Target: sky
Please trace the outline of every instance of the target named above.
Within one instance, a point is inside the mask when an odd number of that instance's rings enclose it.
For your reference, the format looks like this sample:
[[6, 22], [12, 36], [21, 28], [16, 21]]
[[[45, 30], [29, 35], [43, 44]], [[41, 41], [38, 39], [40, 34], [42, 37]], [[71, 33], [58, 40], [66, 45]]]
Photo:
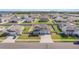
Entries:
[[0, 0], [0, 11], [79, 11], [79, 0]]
[[0, 11], [79, 11], [79, 9], [0, 9]]

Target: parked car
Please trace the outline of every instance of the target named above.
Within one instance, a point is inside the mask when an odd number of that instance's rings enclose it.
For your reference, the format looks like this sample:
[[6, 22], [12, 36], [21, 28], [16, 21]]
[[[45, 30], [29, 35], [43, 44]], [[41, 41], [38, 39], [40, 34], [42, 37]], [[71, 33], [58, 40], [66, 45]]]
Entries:
[[72, 43], [74, 44], [79, 44], [79, 41], [75, 41], [75, 42]]

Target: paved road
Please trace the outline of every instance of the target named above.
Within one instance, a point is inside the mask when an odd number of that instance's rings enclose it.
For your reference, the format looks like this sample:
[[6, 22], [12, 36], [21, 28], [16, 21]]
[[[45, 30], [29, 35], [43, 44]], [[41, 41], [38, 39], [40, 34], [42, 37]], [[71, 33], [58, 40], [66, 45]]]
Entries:
[[[14, 24], [16, 24], [17, 25], [19, 23], [10, 23], [6, 24], [0, 24], [0, 26], [10, 26]], [[19, 24], [19, 25], [24, 26], [32, 26], [33, 24]], [[38, 25], [45, 25], [47, 24], [39, 24]], [[48, 24], [47, 25], [51, 25], [52, 24]], [[54, 24], [52, 25], [56, 25], [58, 24]], [[35, 25], [36, 25], [38, 24], [34, 24]]]
[[69, 42], [64, 42], [50, 43], [40, 43], [36, 42], [38, 43], [34, 42], [30, 43], [31, 42], [16, 42], [14, 43], [7, 43], [3, 44], [5, 43], [0, 43], [0, 49], [79, 49], [79, 45], [74, 45], [73, 43]]
[[40, 43], [53, 43], [53, 41], [51, 37], [51, 35], [41, 35], [40, 38], [41, 38]]

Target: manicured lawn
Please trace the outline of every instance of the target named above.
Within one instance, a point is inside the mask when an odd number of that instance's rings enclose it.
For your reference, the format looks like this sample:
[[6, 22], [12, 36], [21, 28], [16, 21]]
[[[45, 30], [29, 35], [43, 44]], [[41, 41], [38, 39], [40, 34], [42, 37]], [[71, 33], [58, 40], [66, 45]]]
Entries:
[[39, 22], [40, 19], [36, 19], [33, 24], [51, 24], [50, 21], [43, 22], [41, 21]]
[[32, 21], [32, 24], [38, 24], [39, 19], [35, 19], [33, 23]]
[[9, 26], [0, 26], [0, 28], [4, 27], [5, 28], [11, 27]]
[[55, 32], [60, 33], [60, 30], [59, 30], [57, 25], [53, 25], [53, 27], [55, 31]]
[[[2, 32], [0, 32], [0, 41], [4, 41], [2, 40], [6, 39], [6, 37], [1, 35], [4, 33]], [[0, 26], [1, 29], [3, 27], [7, 28], [10, 26]]]
[[70, 37], [62, 37], [62, 36], [55, 33], [51, 33], [53, 34], [51, 36], [54, 41], [60, 42], [61, 41], [62, 42], [63, 41], [67, 42], [65, 41], [70, 41], [68, 42], [72, 41], [76, 41], [76, 38], [74, 37], [68, 36]]
[[31, 24], [31, 22], [20, 22], [22, 23], [16, 22], [18, 23], [5, 23], [8, 24]]
[[[40, 38], [37, 36], [35, 36], [29, 37], [29, 34], [25, 34], [26, 33], [32, 31], [33, 29], [33, 27], [31, 26], [25, 26], [25, 29], [23, 31], [24, 34], [23, 35], [22, 33], [16, 41], [39, 41]], [[30, 31], [29, 31], [29, 30], [30, 30]]]
[[4, 41], [2, 40], [6, 39], [6, 37], [1, 35], [4, 33], [2, 32], [0, 32], [0, 41]]
[[19, 37], [16, 41], [26, 41], [28, 39], [28, 35], [27, 34], [23, 34], [20, 36]]
[[31, 36], [33, 37], [28, 37], [28, 39], [40, 39], [40, 37], [36, 36]]
[[53, 20], [55, 19], [51, 19], [53, 24], [55, 24], [57, 23]]
[[23, 40], [28, 39], [28, 34], [25, 34], [29, 31], [30, 27], [31, 26], [25, 26], [23, 32], [19, 37], [18, 39], [25, 39]]
[[52, 24], [53, 24], [53, 20], [49, 18], [49, 23]]
[[49, 22], [37, 22], [37, 24], [49, 24]]
[[31, 26], [24, 26], [24, 30], [23, 31], [24, 33], [29, 31], [29, 30]]
[[58, 27], [55, 23], [56, 22], [52, 19], [51, 18], [53, 25], [54, 23], [53, 27], [55, 32], [60, 33], [61, 32]]
[[23, 22], [20, 24], [31, 24], [31, 22]]
[[25, 15], [27, 14], [14, 14], [20, 17], [24, 16]]
[[23, 34], [15, 41], [40, 41], [40, 38], [38, 37], [29, 37], [28, 34]]

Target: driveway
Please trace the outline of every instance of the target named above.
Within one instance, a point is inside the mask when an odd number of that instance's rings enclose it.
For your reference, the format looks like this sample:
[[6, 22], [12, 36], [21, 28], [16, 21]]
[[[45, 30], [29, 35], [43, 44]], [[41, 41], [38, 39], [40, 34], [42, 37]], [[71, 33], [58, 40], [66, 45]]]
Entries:
[[15, 43], [15, 42], [18, 37], [18, 35], [14, 40], [13, 38], [15, 37], [11, 36], [8, 36], [6, 39], [1, 42], [2, 43]]
[[53, 41], [51, 37], [51, 35], [41, 35], [40, 38], [41, 38], [40, 43], [53, 43]]

